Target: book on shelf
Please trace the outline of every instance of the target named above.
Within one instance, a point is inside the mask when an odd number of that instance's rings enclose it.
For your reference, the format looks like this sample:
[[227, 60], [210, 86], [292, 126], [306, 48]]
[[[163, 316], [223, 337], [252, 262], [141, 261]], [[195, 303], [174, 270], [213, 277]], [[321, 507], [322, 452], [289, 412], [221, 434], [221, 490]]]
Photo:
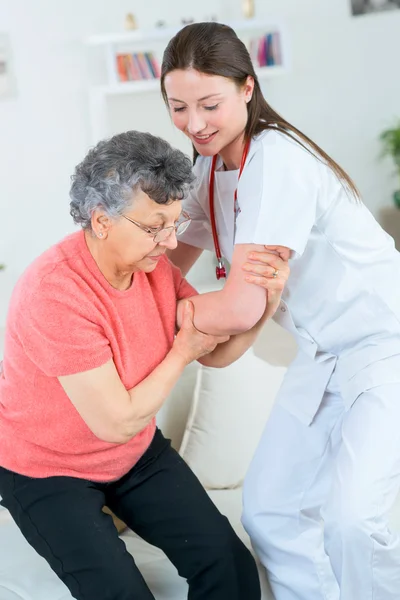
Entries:
[[260, 38], [252, 39], [250, 42], [249, 52], [253, 62], [258, 67], [268, 67], [282, 65], [282, 59], [280, 33], [277, 30], [266, 34]]
[[130, 54], [125, 53], [116, 55], [116, 65], [119, 82], [136, 81], [151, 79], [155, 79], [160, 77], [160, 65], [152, 52], [138, 52]]

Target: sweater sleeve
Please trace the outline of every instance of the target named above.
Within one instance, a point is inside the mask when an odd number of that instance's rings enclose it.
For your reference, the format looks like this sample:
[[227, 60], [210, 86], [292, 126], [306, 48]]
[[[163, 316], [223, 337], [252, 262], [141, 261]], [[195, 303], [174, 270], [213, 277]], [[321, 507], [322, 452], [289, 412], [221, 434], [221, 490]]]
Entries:
[[176, 293], [176, 297], [177, 301], [194, 296], [198, 294], [197, 290], [183, 277], [181, 272], [179, 268], [169, 261], [172, 271]]
[[44, 279], [30, 298], [29, 304], [20, 303], [24, 308], [20, 313], [18, 324], [18, 335], [26, 353], [32, 362], [47, 376], [55, 377], [68, 375], [86, 371], [103, 365], [112, 358], [112, 354], [109, 342], [104, 332], [98, 312], [93, 304], [78, 287], [73, 281]]

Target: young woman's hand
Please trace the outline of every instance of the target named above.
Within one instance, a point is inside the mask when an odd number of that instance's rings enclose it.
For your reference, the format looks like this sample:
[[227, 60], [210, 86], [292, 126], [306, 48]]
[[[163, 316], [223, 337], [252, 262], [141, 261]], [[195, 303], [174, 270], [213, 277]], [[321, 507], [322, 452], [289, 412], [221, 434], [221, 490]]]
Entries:
[[263, 322], [272, 317], [278, 308], [280, 303], [282, 293], [290, 274], [290, 268], [288, 263], [291, 253], [290, 249], [282, 246], [265, 246], [266, 250], [263, 252], [250, 252], [248, 256], [248, 261], [243, 266], [243, 270], [247, 272], [246, 280], [267, 289], [267, 306], [262, 318]]

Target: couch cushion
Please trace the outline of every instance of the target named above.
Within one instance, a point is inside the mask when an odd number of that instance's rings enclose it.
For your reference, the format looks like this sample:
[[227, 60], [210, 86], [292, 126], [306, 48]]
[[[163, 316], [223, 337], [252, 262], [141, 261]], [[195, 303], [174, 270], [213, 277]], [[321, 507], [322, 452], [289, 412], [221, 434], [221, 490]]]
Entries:
[[196, 388], [180, 452], [182, 456], [199, 478], [206, 489], [222, 489], [239, 487], [242, 483], [249, 464], [258, 443], [286, 369], [282, 367], [272, 366], [254, 355], [251, 349], [237, 361], [225, 369], [216, 369], [207, 367], [198, 368]]

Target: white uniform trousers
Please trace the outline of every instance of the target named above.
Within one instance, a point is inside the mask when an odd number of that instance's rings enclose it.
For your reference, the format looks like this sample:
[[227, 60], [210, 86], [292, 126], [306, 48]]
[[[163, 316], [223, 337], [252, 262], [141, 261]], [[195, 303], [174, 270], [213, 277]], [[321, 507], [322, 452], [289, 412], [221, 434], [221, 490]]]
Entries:
[[330, 384], [312, 424], [307, 427], [278, 403], [273, 409], [245, 481], [243, 524], [250, 536], [255, 550], [267, 570], [276, 600], [400, 600], [400, 534], [390, 528], [390, 513], [400, 489], [400, 383], [379, 386], [361, 394], [349, 411], [345, 412], [339, 390]]

